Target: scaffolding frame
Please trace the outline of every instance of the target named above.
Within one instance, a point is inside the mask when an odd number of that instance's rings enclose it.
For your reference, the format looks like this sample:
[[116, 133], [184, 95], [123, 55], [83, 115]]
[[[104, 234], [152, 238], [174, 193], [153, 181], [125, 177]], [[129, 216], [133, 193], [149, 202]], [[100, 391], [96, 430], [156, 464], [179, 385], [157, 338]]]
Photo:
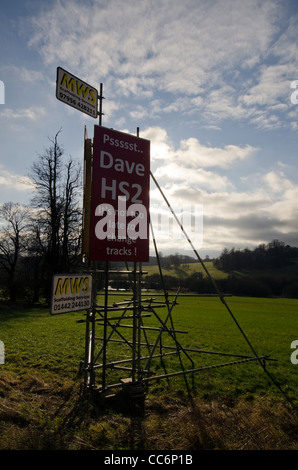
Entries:
[[[174, 328], [173, 311], [179, 298], [184, 296], [178, 288], [176, 294], [170, 295], [166, 290], [153, 227], [150, 219], [150, 228], [159, 271], [163, 294], [147, 295], [142, 292], [142, 277], [145, 273], [142, 268], [142, 263], [135, 261], [130, 269], [126, 262], [126, 269], [116, 270], [111, 269], [110, 263], [106, 261], [103, 269], [98, 269], [98, 263], [89, 264], [88, 257], [90, 202], [91, 163], [92, 157], [92, 142], [88, 137], [85, 127], [84, 180], [83, 256], [93, 280], [93, 293], [92, 306], [86, 313], [86, 318], [77, 322], [86, 324], [84, 370], [84, 390], [89, 393], [98, 392], [106, 395], [119, 388], [129, 390], [133, 396], [142, 396], [146, 385], [155, 380], [183, 375], [187, 384], [187, 375], [206, 370], [255, 361], [267, 372], [266, 361], [275, 361], [268, 355], [258, 355], [227, 303], [224, 295], [218, 287], [184, 229], [152, 172], [150, 174], [165, 202], [214, 288], [215, 294], [224, 305], [251, 350], [252, 355], [247, 355], [210, 351], [183, 347], [182, 343], [178, 338], [180, 334], [185, 334], [189, 332]], [[132, 295], [120, 302], [109, 303], [111, 293], [109, 283], [113, 275], [127, 275], [130, 283]], [[218, 364], [196, 367], [192, 356], [196, 353], [222, 356], [234, 358], [234, 360]], [[178, 358], [180, 369], [168, 372], [163, 359], [171, 356]], [[159, 358], [165, 373], [160, 374], [155, 371], [153, 361]], [[100, 102], [99, 125], [102, 125], [102, 83], [99, 98]], [[98, 304], [98, 289], [103, 285], [103, 302]], [[164, 318], [157, 313], [157, 309], [165, 309]], [[157, 323], [145, 324], [147, 318], [152, 318]], [[162, 295], [164, 300], [155, 300]], [[124, 348], [127, 354], [122, 357]], [[123, 320], [130, 322], [122, 324]], [[139, 127], [136, 134], [139, 136]], [[121, 295], [128, 297], [127, 293]], [[97, 335], [99, 329], [101, 334]]]
[[[187, 331], [174, 328], [173, 311], [180, 297], [188, 296], [182, 293], [179, 288], [175, 294], [169, 294], [164, 287], [162, 271], [159, 257], [156, 251], [164, 292], [156, 295], [142, 294], [142, 275], [147, 273], [142, 268], [142, 263], [133, 263], [132, 270], [126, 265], [126, 270], [111, 270], [107, 261], [104, 269], [95, 269], [91, 271], [93, 278], [93, 306], [87, 313], [86, 319], [77, 322], [86, 322], [84, 374], [84, 390], [89, 393], [97, 392], [107, 396], [112, 396], [117, 389], [126, 389], [134, 397], [142, 396], [146, 387], [153, 381], [183, 375], [187, 384], [187, 375], [207, 370], [257, 361], [266, 371], [266, 361], [276, 361], [268, 355], [248, 355], [191, 348], [185, 348], [177, 336], [189, 333]], [[115, 293], [109, 289], [109, 278], [114, 275], [129, 275], [132, 295], [129, 299], [127, 293]], [[192, 354], [204, 354], [234, 359], [222, 363], [196, 367]], [[164, 359], [170, 356], [178, 358], [180, 370], [168, 371], [164, 365]], [[103, 276], [104, 281], [103, 302], [98, 304], [97, 285], [97, 275]], [[161, 374], [153, 370], [153, 362], [158, 358], [165, 372]], [[118, 344], [122, 350], [126, 347], [126, 358], [118, 357], [114, 349]], [[127, 297], [122, 301], [109, 303], [110, 291], [112, 296], [122, 296]], [[154, 326], [145, 324], [144, 320], [151, 317], [155, 320]], [[165, 319], [158, 313], [157, 309], [166, 309]], [[113, 371], [113, 376], [117, 372], [118, 380], [111, 380], [109, 372]], [[165, 336], [170, 339], [172, 344], [168, 344], [165, 340]], [[153, 339], [148, 337], [149, 332], [155, 335]], [[112, 358], [110, 353], [109, 345], [113, 348]], [[156, 300], [160, 294], [164, 300]], [[96, 333], [100, 328], [101, 336]], [[188, 366], [184, 366], [187, 360]]]
[[[185, 348], [176, 335], [188, 334], [188, 331], [176, 329], [174, 325], [173, 314], [174, 307], [178, 304], [178, 299], [190, 295], [181, 293], [179, 288], [175, 294], [169, 294], [166, 288], [152, 223], [150, 225], [163, 293], [150, 295], [142, 293], [142, 276], [147, 273], [142, 268], [142, 263], [138, 262], [133, 263], [131, 270], [126, 262], [126, 270], [114, 270], [110, 268], [109, 262], [105, 262], [104, 269], [96, 269], [90, 270], [93, 277], [93, 298], [92, 307], [87, 313], [86, 319], [77, 322], [86, 322], [84, 375], [84, 390], [90, 393], [98, 392], [108, 396], [113, 396], [114, 391], [119, 388], [129, 390], [130, 394], [135, 397], [142, 396], [145, 388], [153, 381], [183, 375], [187, 386], [187, 375], [207, 370], [257, 361], [267, 373], [266, 361], [276, 361], [268, 355], [258, 355], [238, 322], [228, 306], [224, 294], [220, 291], [195, 249], [194, 251], [216, 290], [215, 294], [190, 294], [197, 297], [205, 296], [218, 297], [227, 309], [253, 354], [249, 355], [203, 350], [205, 349]], [[128, 293], [115, 293], [110, 290], [109, 281], [112, 275], [128, 275], [132, 293], [131, 297], [109, 305], [110, 295], [128, 297]], [[192, 354], [215, 355], [234, 359], [227, 362], [196, 367]], [[120, 345], [126, 347], [129, 354], [124, 358], [109, 358], [108, 346]], [[168, 371], [164, 364], [164, 357], [175, 356], [179, 362], [180, 370]], [[98, 280], [97, 275], [103, 276], [103, 300], [101, 304], [97, 302]], [[153, 369], [153, 363], [158, 357], [165, 373], [159, 374]], [[144, 319], [152, 317], [156, 322], [155, 326], [145, 324]], [[110, 380], [109, 371], [118, 372], [118, 380]], [[166, 308], [164, 320], [156, 310]], [[155, 332], [155, 338], [148, 339], [148, 332]], [[172, 345], [164, 342], [165, 336], [172, 341]], [[130, 337], [126, 336], [122, 329], [131, 332]], [[96, 336], [97, 330], [101, 327], [101, 336]], [[177, 218], [181, 230], [185, 233], [182, 225]], [[123, 324], [123, 320], [132, 322]], [[126, 378], [120, 375], [125, 372]], [[161, 295], [163, 300], [157, 300]], [[184, 366], [186, 360], [189, 366]], [[142, 352], [145, 347], [147, 353]], [[100, 383], [96, 383], [99, 376]], [[174, 215], [173, 209], [169, 206]]]

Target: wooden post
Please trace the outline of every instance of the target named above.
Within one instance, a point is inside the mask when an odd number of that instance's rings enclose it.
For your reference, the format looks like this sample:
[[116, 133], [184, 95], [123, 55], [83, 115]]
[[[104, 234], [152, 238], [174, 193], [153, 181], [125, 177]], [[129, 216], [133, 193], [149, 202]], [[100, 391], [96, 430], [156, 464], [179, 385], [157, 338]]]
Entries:
[[84, 262], [89, 262], [90, 242], [90, 232], [91, 198], [92, 169], [92, 140], [88, 138], [87, 131], [85, 125], [84, 148], [84, 184], [83, 207], [83, 220], [82, 243], [82, 257]]

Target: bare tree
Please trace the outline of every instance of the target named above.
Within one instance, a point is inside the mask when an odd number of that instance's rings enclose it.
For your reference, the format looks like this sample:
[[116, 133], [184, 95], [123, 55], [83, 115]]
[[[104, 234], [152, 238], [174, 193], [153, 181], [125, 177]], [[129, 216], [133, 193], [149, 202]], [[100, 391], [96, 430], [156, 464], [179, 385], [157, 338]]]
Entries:
[[74, 160], [70, 157], [66, 165], [63, 158], [64, 152], [58, 141], [61, 128], [51, 140], [50, 146], [32, 167], [30, 176], [36, 186], [36, 193], [32, 200], [32, 206], [38, 210], [38, 216], [33, 222], [32, 230], [35, 235], [33, 240], [34, 250], [42, 256], [47, 267], [47, 272], [50, 277], [54, 274], [60, 272], [69, 272], [72, 256], [77, 254], [80, 247], [81, 233], [81, 209], [79, 203], [79, 193], [81, 186], [81, 171], [80, 166], [75, 164]]
[[63, 185], [63, 202], [62, 207], [63, 211], [62, 218], [62, 239], [61, 262], [64, 272], [68, 272], [73, 256], [76, 256], [80, 253], [81, 245], [82, 210], [78, 203], [78, 190], [80, 186], [80, 168], [76, 166], [73, 160], [70, 158], [65, 168], [65, 181]]
[[15, 302], [16, 298], [16, 291], [15, 280], [18, 263], [22, 254], [26, 249], [26, 229], [28, 226], [28, 208], [24, 207], [19, 204], [9, 202], [2, 205], [0, 209], [0, 217], [4, 223], [0, 233], [0, 268], [5, 271], [8, 291], [10, 300]]
[[40, 156], [37, 162], [32, 165], [32, 174], [30, 175], [36, 186], [36, 193], [32, 201], [32, 205], [40, 210], [38, 218], [38, 223], [43, 226], [43, 237], [41, 237], [43, 253], [49, 263], [57, 263], [59, 252], [59, 231], [61, 222], [62, 206], [61, 195], [59, 194], [58, 181], [61, 173], [62, 159], [63, 152], [57, 141], [60, 130], [52, 141], [52, 146], [45, 150], [45, 154]]

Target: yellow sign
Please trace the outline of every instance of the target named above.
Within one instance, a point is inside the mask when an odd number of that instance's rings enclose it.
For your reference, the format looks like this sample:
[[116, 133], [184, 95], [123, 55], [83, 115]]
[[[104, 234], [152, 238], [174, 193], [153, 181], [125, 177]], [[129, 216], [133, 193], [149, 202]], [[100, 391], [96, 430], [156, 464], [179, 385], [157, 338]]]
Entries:
[[56, 91], [56, 95], [57, 99], [85, 113], [94, 118], [97, 118], [98, 114], [98, 91], [80, 79], [60, 67], [57, 68]]
[[57, 275], [53, 276], [51, 306], [51, 314], [59, 314], [63, 313], [89, 309], [91, 307], [92, 297], [92, 275], [76, 274], [74, 275]]

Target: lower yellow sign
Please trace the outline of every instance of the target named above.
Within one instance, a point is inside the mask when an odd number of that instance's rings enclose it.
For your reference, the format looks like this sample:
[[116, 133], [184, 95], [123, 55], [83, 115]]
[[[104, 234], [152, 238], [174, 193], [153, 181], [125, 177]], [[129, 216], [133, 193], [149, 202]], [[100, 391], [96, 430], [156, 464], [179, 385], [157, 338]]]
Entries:
[[51, 305], [50, 312], [52, 315], [88, 309], [91, 307], [92, 299], [92, 275], [76, 274], [74, 275], [57, 275], [53, 276], [52, 288]]

